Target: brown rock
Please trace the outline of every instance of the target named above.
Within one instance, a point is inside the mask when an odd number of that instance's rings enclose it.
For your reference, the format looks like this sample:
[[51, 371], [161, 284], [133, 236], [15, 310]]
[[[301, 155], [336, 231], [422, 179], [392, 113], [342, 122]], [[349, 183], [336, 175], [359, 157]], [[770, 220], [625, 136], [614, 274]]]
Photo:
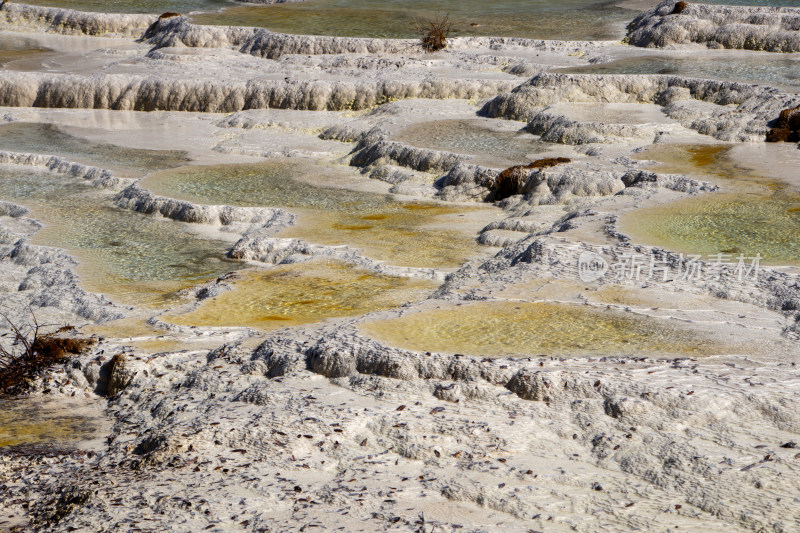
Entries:
[[112, 357], [108, 364], [109, 375], [107, 389], [107, 394], [109, 397], [113, 397], [124, 389], [130, 382], [130, 378], [129, 373], [126, 368], [126, 357], [122, 354], [117, 354]]

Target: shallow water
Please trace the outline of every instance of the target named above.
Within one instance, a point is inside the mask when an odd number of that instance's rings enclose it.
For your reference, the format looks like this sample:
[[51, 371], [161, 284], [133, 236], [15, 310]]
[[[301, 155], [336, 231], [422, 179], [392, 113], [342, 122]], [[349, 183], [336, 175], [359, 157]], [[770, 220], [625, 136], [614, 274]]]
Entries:
[[396, 201], [388, 195], [313, 185], [304, 180], [310, 177], [321, 183], [328, 181], [326, 176], [340, 176], [349, 170], [284, 160], [255, 164], [207, 166], [193, 166], [152, 174], [141, 185], [157, 194], [203, 203], [251, 206], [285, 207], [301, 215], [296, 225], [280, 232], [279, 236], [300, 238], [317, 244], [350, 246], [361, 249], [370, 257], [397, 265], [421, 267], [455, 267], [479, 250], [474, 234], [446, 229], [434, 229], [425, 226], [476, 209], [455, 207], [431, 203], [408, 203]]
[[97, 143], [68, 134], [54, 124], [30, 123], [18, 122], [0, 125], [0, 149], [21, 152], [28, 152], [49, 155], [57, 155], [66, 159], [113, 170], [118, 170], [125, 174], [136, 175], [159, 169], [174, 167], [184, 164], [190, 159], [184, 151], [148, 150], [123, 147], [118, 145]]
[[175, 291], [203, 282], [240, 267], [240, 263], [223, 259], [231, 243], [191, 234], [189, 225], [111, 207], [109, 198], [99, 200], [97, 191], [90, 186], [45, 172], [5, 167], [0, 169], [0, 198], [30, 207], [32, 217], [43, 222], [46, 226], [33, 236], [33, 244], [65, 248], [81, 262], [78, 269], [84, 289], [105, 294], [114, 300], [132, 305], [161, 306], [171, 303]]
[[763, 263], [776, 264], [800, 264], [800, 195], [798, 191], [776, 180], [762, 178], [733, 164], [728, 158], [726, 148], [717, 146], [710, 147], [660, 146], [642, 153], [639, 157], [662, 162], [655, 170], [665, 172], [675, 172], [713, 179], [723, 187], [722, 191], [683, 199], [661, 206], [637, 210], [620, 217], [620, 229], [638, 242], [662, 246], [675, 251], [710, 257], [720, 253], [734, 255], [734, 261], [740, 253], [750, 258], [760, 253]]
[[651, 319], [627, 313], [578, 305], [518, 302], [481, 302], [408, 314], [399, 318], [366, 322], [361, 327], [362, 332], [386, 344], [416, 351], [430, 351], [492, 357], [538, 355], [568, 356], [661, 355], [708, 355], [722, 352], [721, 347], [666, 320]]
[[42, 47], [32, 39], [6, 34], [0, 34], [0, 66], [3, 66], [12, 61], [33, 57], [48, 53], [49, 49]]
[[476, 0], [441, 0], [437, 2], [417, 0], [308, 0], [300, 3], [277, 4], [270, 6], [239, 6], [226, 9], [223, 13], [195, 16], [194, 20], [200, 23], [245, 26], [263, 26], [275, 31], [300, 34], [400, 38], [417, 37], [421, 33], [416, 29], [425, 25], [423, 21], [435, 19], [439, 13], [448, 14], [452, 25], [451, 36], [483, 35], [524, 37], [554, 39], [609, 39], [620, 38], [624, 35], [623, 24], [631, 20], [638, 12], [615, 7], [613, 2], [578, 0], [563, 0], [556, 2], [545, 0], [501, 0], [489, 3]]
[[696, 57], [676, 58], [653, 56], [646, 56], [627, 59], [606, 63], [563, 69], [559, 72], [591, 74], [654, 74], [677, 75], [722, 80], [738, 81], [749, 84], [771, 85], [779, 88], [796, 90], [800, 88], [800, 57], [788, 58], [779, 54], [751, 53], [752, 57], [739, 55], [722, 57]]
[[391, 139], [410, 145], [435, 150], [447, 151], [462, 154], [475, 155], [474, 161], [482, 164], [507, 166], [527, 163], [536, 158], [537, 154], [552, 150], [553, 144], [540, 142], [533, 135], [522, 132], [493, 130], [480, 120], [441, 120], [416, 124], [400, 131]]
[[166, 321], [182, 325], [215, 326], [246, 326], [267, 330], [319, 321], [328, 318], [360, 315], [369, 312], [387, 309], [421, 298], [436, 286], [432, 282], [382, 275], [342, 263], [314, 261], [309, 263], [277, 266], [268, 270], [241, 273], [239, 280], [234, 282], [234, 290], [206, 300], [194, 311], [182, 315], [161, 317]]
[[[421, 0], [310, 0], [298, 3], [287, 3], [268, 6], [238, 3], [228, 0], [80, 0], [70, 2], [60, 0], [28, 0], [33, 4], [91, 11], [145, 13], [159, 14], [168, 11], [185, 13], [205, 12], [194, 17], [195, 22], [204, 24], [266, 27], [274, 31], [301, 34], [374, 37], [417, 37], [425, 21], [447, 12], [453, 25], [451, 36], [480, 35], [505, 36], [568, 40], [603, 39], [621, 39], [624, 35], [624, 26], [637, 15], [638, 11], [617, 7], [613, 1], [584, 0], [501, 0], [489, 3], [476, 0], [440, 0], [436, 2]], [[798, 0], [710, 0], [710, 3], [752, 5], [800, 6]]]
[[73, 9], [81, 11], [91, 11], [111, 13], [137, 13], [160, 14], [164, 12], [172, 12], [189, 13], [195, 11], [213, 11], [228, 6], [236, 5], [236, 3], [228, 0], [72, 0], [68, 1], [60, 0], [31, 0], [23, 3], [52, 7], [59, 7]]
[[0, 448], [25, 445], [74, 445], [81, 442], [99, 437], [98, 432], [106, 425], [104, 420], [87, 416], [87, 412], [76, 412], [62, 402], [56, 403], [44, 403], [30, 399], [20, 400], [0, 399]]
[[796, 0], [704, 0], [700, 3], [724, 5], [733, 5], [769, 7], [773, 6], [780, 7], [800, 7], [800, 1]]

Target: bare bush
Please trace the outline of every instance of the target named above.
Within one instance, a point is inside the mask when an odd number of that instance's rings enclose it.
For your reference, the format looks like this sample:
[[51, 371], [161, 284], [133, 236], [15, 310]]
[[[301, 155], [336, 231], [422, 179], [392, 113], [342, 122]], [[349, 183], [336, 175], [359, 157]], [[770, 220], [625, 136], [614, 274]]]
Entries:
[[47, 368], [55, 364], [70, 354], [79, 354], [96, 343], [96, 339], [87, 339], [63, 337], [56, 335], [75, 329], [70, 326], [65, 326], [51, 333], [42, 334], [41, 329], [52, 326], [40, 325], [31, 311], [31, 323], [15, 324], [5, 314], [0, 314], [9, 326], [11, 332], [0, 335], [0, 337], [11, 336], [12, 340], [8, 348], [4, 343], [0, 343], [0, 394], [12, 394], [21, 392], [28, 387], [30, 380]]
[[446, 40], [452, 28], [452, 24], [449, 20], [449, 13], [442, 16], [438, 13], [433, 20], [417, 24], [417, 29], [421, 36], [421, 45], [423, 50], [430, 53], [444, 49], [447, 45]]

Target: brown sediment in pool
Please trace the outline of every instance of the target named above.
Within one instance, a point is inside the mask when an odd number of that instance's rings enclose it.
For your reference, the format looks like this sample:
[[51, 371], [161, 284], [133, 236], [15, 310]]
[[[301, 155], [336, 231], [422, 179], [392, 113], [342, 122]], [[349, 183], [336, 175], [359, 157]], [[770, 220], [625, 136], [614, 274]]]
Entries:
[[657, 319], [610, 309], [570, 304], [494, 301], [451, 306], [409, 314], [397, 318], [365, 322], [360, 328], [363, 333], [388, 345], [418, 351], [429, 351], [491, 357], [544, 355], [563, 356], [705, 356], [724, 352], [726, 348], [717, 342], [665, 319]]
[[214, 326], [245, 326], [265, 330], [316, 322], [331, 318], [361, 315], [370, 312], [394, 308], [407, 302], [419, 300], [436, 287], [433, 282], [378, 274], [343, 263], [331, 261], [314, 261], [301, 264], [280, 266], [267, 270], [242, 272], [238, 280], [233, 282], [233, 290], [201, 302], [198, 308], [183, 314], [175, 314], [162, 317], [165, 321], [181, 325]]
[[0, 448], [25, 445], [60, 444], [74, 445], [79, 442], [97, 438], [100, 430], [105, 425], [105, 421], [99, 418], [99, 413], [94, 410], [90, 413], [83, 409], [59, 402], [41, 402], [29, 399], [4, 400], [3, 409], [0, 409]]
[[426, 206], [415, 209], [410, 206], [387, 205], [383, 213], [369, 215], [371, 224], [358, 224], [364, 217], [358, 214], [335, 212], [297, 210], [299, 216], [297, 224], [280, 232], [277, 236], [297, 238], [324, 245], [346, 245], [360, 250], [365, 256], [400, 266], [431, 268], [448, 268], [457, 267], [481, 250], [473, 235], [456, 230], [424, 227], [448, 215], [452, 215], [469, 210], [444, 206]]
[[662, 173], [671, 173], [693, 175], [724, 177], [730, 173], [724, 168], [719, 168], [726, 165], [731, 166], [727, 157], [731, 146], [714, 144], [706, 145], [672, 144], [657, 144], [635, 155], [634, 159], [645, 160], [652, 160], [657, 162], [657, 166], [651, 168], [655, 171]]

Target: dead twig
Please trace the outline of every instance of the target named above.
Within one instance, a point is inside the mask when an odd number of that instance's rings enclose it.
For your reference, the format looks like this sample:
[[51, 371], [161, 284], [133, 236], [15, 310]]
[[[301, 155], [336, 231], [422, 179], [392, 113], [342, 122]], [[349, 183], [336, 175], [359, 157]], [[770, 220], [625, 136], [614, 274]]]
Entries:
[[63, 359], [69, 354], [78, 354], [97, 342], [93, 339], [86, 339], [59, 337], [54, 335], [71, 329], [64, 327], [53, 333], [42, 334], [42, 329], [56, 325], [40, 325], [33, 311], [29, 309], [32, 322], [24, 324], [15, 324], [6, 314], [0, 313], [9, 327], [12, 340], [8, 347], [0, 342], [0, 394], [11, 394], [21, 392], [29, 385], [31, 379], [47, 368]]
[[429, 53], [444, 49], [447, 45], [447, 38], [452, 28], [452, 24], [449, 20], [449, 13], [442, 16], [437, 13], [434, 19], [426, 22], [417, 22], [417, 31], [421, 37], [421, 46], [424, 51]]

